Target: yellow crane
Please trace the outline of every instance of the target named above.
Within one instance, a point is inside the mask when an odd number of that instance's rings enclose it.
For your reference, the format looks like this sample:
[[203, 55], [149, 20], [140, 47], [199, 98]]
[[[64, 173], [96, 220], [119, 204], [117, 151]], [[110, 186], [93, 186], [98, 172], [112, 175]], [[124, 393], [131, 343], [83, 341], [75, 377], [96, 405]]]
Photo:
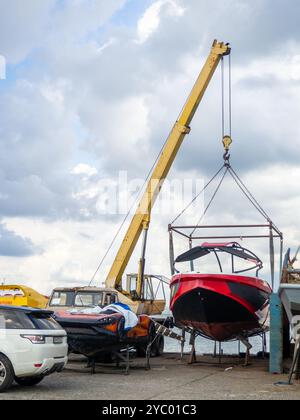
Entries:
[[[210, 82], [218, 65], [223, 57], [230, 54], [231, 50], [230, 45], [215, 40], [205, 64], [179, 117], [174, 125], [156, 165], [150, 178], [147, 187], [116, 256], [106, 280], [106, 287], [116, 289], [122, 296], [122, 301], [128, 304], [138, 313], [153, 314], [157, 309], [161, 302], [154, 302], [150, 299], [148, 302], [143, 297], [143, 290], [145, 287], [145, 282], [150, 276], [145, 276], [145, 258], [147, 238], [151, 216], [152, 208], [172, 165], [185, 136], [191, 132], [190, 124]], [[139, 239], [143, 232], [142, 254], [139, 264], [138, 274], [130, 277], [136, 279], [136, 287], [134, 292], [127, 281], [127, 291], [122, 289], [122, 279], [126, 268]], [[228, 148], [231, 141], [227, 135], [224, 139], [224, 146]]]
[[[150, 177], [148, 184], [110, 270], [105, 282], [105, 288], [82, 287], [78, 288], [60, 288], [53, 290], [48, 307], [53, 310], [65, 308], [92, 306], [97, 302], [102, 306], [119, 301], [130, 306], [135, 313], [149, 315], [159, 315], [165, 310], [165, 299], [157, 299], [153, 284], [158, 280], [162, 282], [162, 276], [145, 275], [145, 262], [146, 246], [152, 208], [172, 165], [185, 136], [191, 132], [190, 124], [218, 65], [224, 56], [229, 55], [231, 51], [230, 45], [215, 40], [208, 57], [178, 119], [174, 125]], [[139, 239], [143, 232], [142, 253], [137, 274], [128, 274], [126, 289], [122, 289], [122, 279], [126, 268]], [[226, 152], [228, 152], [231, 141], [230, 136], [225, 136], [223, 141]]]

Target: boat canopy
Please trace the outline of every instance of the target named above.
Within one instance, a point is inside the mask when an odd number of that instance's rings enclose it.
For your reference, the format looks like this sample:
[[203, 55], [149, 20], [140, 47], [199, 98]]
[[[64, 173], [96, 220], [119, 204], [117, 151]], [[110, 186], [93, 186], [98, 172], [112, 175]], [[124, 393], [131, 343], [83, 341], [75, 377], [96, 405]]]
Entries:
[[[219, 257], [218, 258], [218, 253], [226, 253], [231, 255], [232, 259], [232, 266], [234, 274], [240, 273], [252, 270], [257, 269], [257, 272], [262, 269], [263, 265], [262, 261], [252, 252], [242, 247], [241, 247], [237, 242], [232, 242], [228, 243], [205, 243], [200, 246], [195, 247], [177, 257], [175, 263], [189, 262], [203, 257], [209, 254], [214, 253], [218, 261], [222, 273], [222, 268]], [[250, 262], [254, 264], [254, 266], [243, 270], [237, 271], [234, 270], [234, 265], [233, 261], [234, 257], [240, 258]]]

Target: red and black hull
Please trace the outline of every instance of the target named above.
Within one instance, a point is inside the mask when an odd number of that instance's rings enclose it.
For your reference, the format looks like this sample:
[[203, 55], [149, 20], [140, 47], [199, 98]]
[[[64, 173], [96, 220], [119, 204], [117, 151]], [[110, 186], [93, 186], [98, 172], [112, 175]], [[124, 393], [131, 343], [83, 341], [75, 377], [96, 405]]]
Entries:
[[256, 278], [233, 275], [223, 275], [181, 274], [173, 277], [171, 284], [171, 302], [170, 306], [177, 326], [182, 327], [186, 326], [194, 329], [206, 337], [213, 340], [222, 342], [232, 340], [241, 337], [248, 337], [258, 334], [263, 331], [263, 327], [266, 323], [269, 310], [269, 301], [271, 289], [267, 283]]

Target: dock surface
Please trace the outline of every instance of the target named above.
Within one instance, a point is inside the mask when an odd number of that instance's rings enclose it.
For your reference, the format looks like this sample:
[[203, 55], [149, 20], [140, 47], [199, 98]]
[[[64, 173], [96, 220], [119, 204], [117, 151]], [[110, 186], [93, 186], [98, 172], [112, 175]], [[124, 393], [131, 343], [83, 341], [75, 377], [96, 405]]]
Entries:
[[67, 368], [63, 373], [51, 375], [35, 388], [27, 388], [15, 386], [7, 393], [0, 395], [0, 400], [28, 399], [33, 400], [61, 400], [68, 399], [75, 400], [79, 399], [84, 400], [187, 400], [300, 400], [300, 383], [290, 386], [279, 386], [274, 383], [287, 380], [287, 375], [272, 375], [268, 373], [268, 360], [253, 360], [253, 364], [246, 368], [242, 366], [238, 359], [224, 359], [224, 364], [218, 366], [218, 361], [209, 357], [198, 358], [201, 362], [195, 365], [188, 365], [186, 355], [182, 362], [177, 354], [166, 354], [160, 358], [152, 359], [150, 372], [144, 369], [144, 359], [135, 359], [129, 375], [127, 377], [115, 368], [97, 367], [96, 374], [92, 375], [90, 369], [86, 368], [86, 360], [78, 357], [72, 356]]

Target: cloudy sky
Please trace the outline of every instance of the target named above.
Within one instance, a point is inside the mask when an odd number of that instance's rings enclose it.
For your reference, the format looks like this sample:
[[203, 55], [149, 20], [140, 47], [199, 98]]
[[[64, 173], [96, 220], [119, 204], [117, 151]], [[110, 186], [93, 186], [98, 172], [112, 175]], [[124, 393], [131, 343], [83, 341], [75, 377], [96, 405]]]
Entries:
[[[0, 281], [28, 284], [46, 293], [56, 286], [87, 284], [124, 216], [105, 215], [100, 211], [106, 198], [101, 188], [103, 181], [117, 182], [120, 171], [127, 171], [129, 179], [145, 177], [179, 113], [215, 38], [232, 43], [233, 113], [233, 131], [232, 164], [285, 235], [286, 246], [296, 247], [300, 241], [299, 207], [300, 153], [300, 2], [296, 0], [217, 0], [213, 4], [206, 0], [0, 0], [0, 55], [6, 59], [6, 79], [0, 81]], [[221, 127], [221, 74], [219, 69], [192, 124], [192, 132], [183, 145], [168, 179], [208, 179], [222, 164]], [[169, 275], [167, 225], [176, 215], [175, 209], [162, 215], [154, 214], [150, 237], [147, 271]], [[211, 223], [261, 220], [233, 190], [233, 185], [229, 182], [220, 193], [219, 201], [206, 220]], [[117, 242], [97, 276], [94, 284], [102, 284], [116, 250]], [[138, 249], [130, 264], [129, 271], [136, 271]]]

